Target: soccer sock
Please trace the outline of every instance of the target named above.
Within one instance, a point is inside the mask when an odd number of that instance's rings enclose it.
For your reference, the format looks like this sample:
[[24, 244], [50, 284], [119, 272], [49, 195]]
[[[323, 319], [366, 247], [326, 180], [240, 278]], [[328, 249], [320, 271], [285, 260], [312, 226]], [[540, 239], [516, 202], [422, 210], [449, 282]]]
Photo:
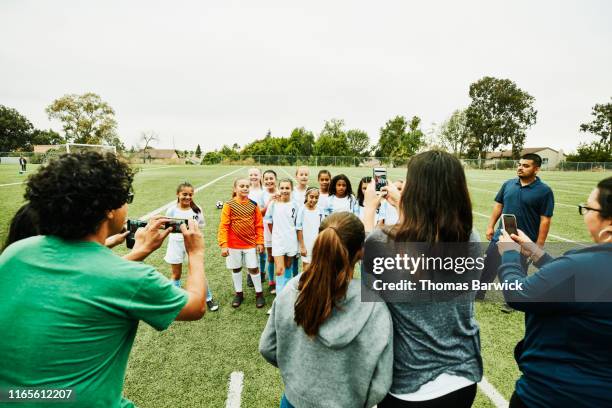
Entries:
[[243, 291], [242, 282], [242, 271], [238, 271], [240, 272], [232, 272], [232, 278], [235, 290], [237, 293], [241, 293]]
[[273, 260], [272, 262], [268, 261], [268, 266], [267, 268], [268, 272], [269, 282], [274, 282], [275, 280], [275, 266]]
[[176, 286], [174, 287], [180, 287], [178, 288], [182, 287], [180, 285], [180, 280], [171, 280], [172, 285]]
[[292, 268], [292, 275], [293, 277], [297, 276], [299, 269], [298, 257], [296, 256], [293, 261]]
[[264, 251], [264, 253], [259, 254], [259, 267], [260, 273], [264, 274], [266, 270], [265, 268], [266, 264], [267, 255]]
[[207, 286], [207, 293], [206, 300], [207, 302], [213, 299], [212, 293], [209, 286], [208, 288]]
[[282, 291], [285, 285], [286, 281], [286, 279], [284, 275], [279, 275], [281, 276], [276, 276], [276, 293], [277, 297]]
[[257, 274], [251, 274], [251, 277], [254, 284], [254, 286], [256, 293], [261, 293], [263, 289], [262, 288], [261, 273], [258, 272]]

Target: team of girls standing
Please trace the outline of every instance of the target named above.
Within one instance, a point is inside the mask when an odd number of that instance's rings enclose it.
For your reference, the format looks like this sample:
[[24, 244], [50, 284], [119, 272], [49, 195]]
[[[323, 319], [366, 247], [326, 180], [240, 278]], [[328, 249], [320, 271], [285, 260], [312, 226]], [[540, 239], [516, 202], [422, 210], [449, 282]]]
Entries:
[[256, 307], [261, 309], [265, 304], [263, 293], [261, 275], [259, 271], [257, 254], [264, 251], [263, 221], [261, 212], [257, 203], [249, 198], [250, 181], [243, 178], [234, 181], [232, 199], [224, 204], [218, 233], [218, 243], [222, 250], [221, 255], [226, 258], [226, 267], [232, 271], [232, 279], [235, 291], [232, 307], [236, 308], [240, 306], [244, 299], [242, 283], [242, 266], [244, 262], [252, 279], [256, 293]]
[[[170, 218], [187, 219], [193, 219], [202, 231], [205, 225], [205, 217], [200, 207], [193, 201], [194, 189], [192, 185], [186, 181], [178, 185], [176, 192], [177, 202], [166, 210], [166, 216]], [[184, 242], [183, 234], [177, 233], [172, 233], [169, 237], [166, 253], [164, 261], [171, 265], [171, 281], [176, 287], [180, 287], [180, 281], [182, 273], [182, 266], [187, 254]], [[214, 301], [210, 287], [208, 284], [206, 303], [209, 310], [214, 311], [218, 310], [218, 304]]]

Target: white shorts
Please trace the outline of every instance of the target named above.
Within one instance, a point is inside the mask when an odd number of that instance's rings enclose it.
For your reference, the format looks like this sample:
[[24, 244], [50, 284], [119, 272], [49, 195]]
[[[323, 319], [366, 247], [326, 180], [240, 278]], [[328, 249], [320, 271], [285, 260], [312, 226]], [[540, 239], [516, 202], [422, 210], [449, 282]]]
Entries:
[[186, 252], [184, 244], [184, 241], [180, 240], [169, 239], [168, 242], [166, 254], [164, 258], [164, 261], [169, 264], [182, 264], [186, 257]]
[[268, 223], [264, 223], [264, 247], [267, 248], [272, 248], [272, 234], [270, 230], [269, 229], [269, 225]]
[[258, 268], [258, 256], [256, 252], [256, 248], [238, 249], [229, 248], [229, 254], [226, 258], [226, 267], [229, 269], [237, 269], [242, 268], [243, 262], [243, 258], [245, 264], [247, 268], [252, 269]]
[[272, 256], [282, 256], [295, 257], [298, 253], [297, 249], [292, 248], [288, 248], [275, 246], [273, 247], [272, 248]]

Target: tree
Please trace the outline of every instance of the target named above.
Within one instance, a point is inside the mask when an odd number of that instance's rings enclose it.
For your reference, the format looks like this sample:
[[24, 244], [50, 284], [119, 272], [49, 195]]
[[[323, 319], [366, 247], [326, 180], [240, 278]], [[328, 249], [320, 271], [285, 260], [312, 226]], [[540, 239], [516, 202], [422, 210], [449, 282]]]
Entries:
[[66, 142], [90, 144], [101, 144], [104, 142], [110, 145], [115, 143], [117, 122], [114, 117], [115, 113], [111, 106], [100, 98], [100, 96], [94, 93], [86, 93], [82, 95], [70, 94], [55, 100], [45, 109], [50, 120], [55, 119], [59, 120], [62, 124], [65, 135]]
[[533, 106], [535, 99], [517, 86], [514, 82], [508, 79], [499, 79], [492, 77], [485, 77], [470, 85], [469, 96], [473, 99], [466, 111], [466, 125], [473, 137], [472, 142], [480, 158], [484, 158], [487, 150], [492, 151], [505, 144], [511, 145], [514, 158], [518, 158], [524, 144], [527, 129], [536, 123], [537, 112]]
[[[313, 132], [306, 130], [303, 126], [298, 128], [294, 128], [289, 138], [287, 150], [288, 151], [296, 152], [292, 154], [301, 156], [308, 156], [312, 155], [314, 150], [315, 138]], [[291, 154], [293, 153], [286, 153]]]
[[30, 143], [33, 130], [34, 129], [32, 124], [26, 117], [22, 115], [15, 109], [0, 105], [0, 151], [5, 152], [16, 150], [27, 150]]
[[31, 145], [57, 145], [65, 143], [65, 139], [58, 133], [52, 130], [53, 129], [43, 130], [36, 129], [32, 132], [31, 139]]
[[467, 124], [466, 110], [455, 110], [452, 114], [450, 118], [443, 123], [440, 129], [440, 140], [444, 146], [458, 157], [463, 157], [470, 142], [470, 133]]
[[198, 158], [200, 158], [202, 153], [200, 145], [198, 144], [195, 151], [195, 156]]
[[596, 104], [592, 109], [591, 115], [595, 117], [592, 122], [581, 124], [579, 129], [583, 132], [588, 132], [598, 136], [601, 138], [598, 144], [592, 146], [592, 147], [601, 149], [608, 154], [612, 154], [612, 103], [608, 103], [606, 104]]
[[346, 156], [348, 151], [348, 144], [346, 134], [343, 129], [344, 123], [343, 119], [332, 119], [325, 122], [323, 129], [320, 134], [315, 143], [314, 150], [315, 154], [319, 156]]
[[404, 134], [405, 134], [408, 124], [404, 116], [399, 115], [394, 118], [386, 122], [384, 126], [380, 128], [380, 135], [376, 150], [375, 155], [379, 157], [391, 157], [393, 152], [399, 145]]
[[584, 143], [579, 144], [576, 154], [568, 154], [565, 159], [570, 162], [608, 162], [612, 161], [612, 153], [606, 151], [602, 146], [600, 141], [595, 141], [588, 144]]
[[380, 129], [380, 136], [376, 152], [376, 156], [398, 158], [405, 159], [415, 154], [424, 143], [424, 135], [420, 127], [420, 118], [414, 115], [409, 124], [405, 117], [399, 115], [394, 118], [386, 122], [385, 126]]
[[144, 146], [142, 150], [143, 154], [143, 163], [146, 163], [147, 154], [147, 150], [153, 142], [155, 142], [159, 141], [159, 138], [157, 134], [153, 131], [142, 131], [141, 134], [140, 140], [144, 143]]
[[350, 155], [360, 157], [365, 156], [369, 154], [369, 148], [370, 142], [368, 134], [365, 131], [357, 129], [351, 129], [346, 132], [346, 137]]

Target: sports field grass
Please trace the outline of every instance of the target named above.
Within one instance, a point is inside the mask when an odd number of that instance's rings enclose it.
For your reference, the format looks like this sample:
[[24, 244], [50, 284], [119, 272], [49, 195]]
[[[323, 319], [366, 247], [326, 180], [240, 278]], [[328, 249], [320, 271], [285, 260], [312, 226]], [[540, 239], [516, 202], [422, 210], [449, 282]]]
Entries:
[[[245, 301], [239, 310], [231, 308], [230, 303], [233, 293], [231, 279], [216, 243], [216, 233], [220, 212], [215, 207], [216, 200], [229, 200], [233, 179], [239, 175], [246, 175], [246, 169], [234, 166], [143, 166], [135, 180], [135, 201], [129, 208], [130, 217], [137, 218], [154, 210], [175, 199], [175, 187], [186, 179], [197, 187], [235, 171], [197, 193], [194, 199], [204, 210], [206, 220], [205, 237], [205, 269], [214, 295], [221, 305], [218, 312], [209, 312], [199, 322], [177, 322], [161, 334], [145, 324], [141, 325], [130, 357], [124, 393], [140, 407], [223, 407], [227, 398], [230, 373], [237, 371], [244, 372], [242, 407], [278, 407], [283, 385], [277, 369], [266, 363], [258, 352], [258, 339], [267, 319], [266, 308], [255, 309], [253, 289], [245, 287]], [[515, 381], [519, 374], [513, 359], [513, 348], [524, 332], [522, 313], [502, 314], [497, 303], [476, 303], [476, 317], [480, 324], [485, 376], [507, 401], [513, 390]], [[570, 240], [582, 242], [590, 241], [575, 205], [583, 202], [597, 182], [611, 173], [581, 173], [541, 172], [542, 179], [554, 189], [556, 204], [549, 241]], [[478, 171], [467, 172], [475, 215], [475, 226], [483, 239], [494, 196], [503, 181], [514, 176], [514, 171]], [[25, 180], [18, 174], [16, 165], [0, 165], [0, 240], [4, 242], [8, 222], [23, 200], [23, 185], [5, 185]], [[329, 168], [333, 175], [343, 172], [350, 177], [355, 190], [361, 176], [371, 175], [371, 170], [364, 168]], [[165, 245], [145, 260], [168, 277], [170, 268], [163, 260]], [[492, 401], [479, 390], [475, 407], [493, 407]], [[406, 169], [389, 169], [390, 179], [404, 178]], [[294, 168], [276, 168], [280, 178], [294, 174]], [[311, 168], [311, 185], [315, 182], [317, 168]], [[115, 250], [123, 254], [126, 248], [122, 246]], [[267, 295], [268, 306], [274, 297]], [[31, 172], [35, 166], [27, 166]]]

